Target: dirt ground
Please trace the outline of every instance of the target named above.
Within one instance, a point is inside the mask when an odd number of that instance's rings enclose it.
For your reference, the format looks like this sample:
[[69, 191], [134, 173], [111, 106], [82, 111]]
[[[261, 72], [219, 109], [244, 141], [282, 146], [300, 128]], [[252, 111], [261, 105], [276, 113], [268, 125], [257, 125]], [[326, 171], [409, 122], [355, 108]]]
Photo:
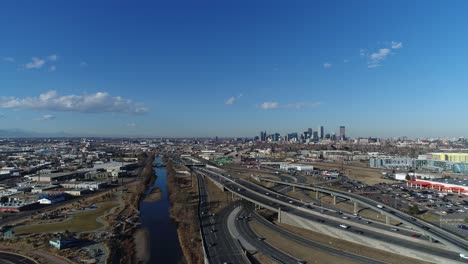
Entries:
[[295, 257], [305, 261], [308, 263], [323, 263], [327, 264], [344, 263], [359, 263], [357, 262], [353, 262], [346, 258], [341, 257], [336, 255], [327, 254], [318, 249], [312, 248], [295, 242], [289, 239], [283, 237], [279, 234], [275, 232], [261, 224], [256, 221], [252, 221], [250, 224], [256, 233], [265, 238], [265, 241], [274, 247], [279, 249], [284, 252]]
[[360, 166], [353, 164], [346, 164], [327, 162], [315, 162], [311, 163], [306, 163], [312, 165], [317, 168], [324, 169], [330, 169], [343, 171], [345, 175], [352, 179], [357, 180], [369, 185], [374, 185], [381, 182], [391, 183], [395, 182], [388, 179], [382, 179], [382, 170], [366, 167]]
[[221, 191], [212, 181], [207, 178], [206, 177], [205, 183], [206, 181], [206, 188], [211, 206], [214, 213], [218, 213], [220, 211], [231, 202], [231, 193]]
[[[363, 246], [358, 244], [342, 240], [336, 238], [312, 231], [283, 224], [277, 224], [281, 227], [290, 231], [294, 233], [302, 236], [314, 241], [324, 244], [332, 245], [336, 248], [344, 251], [374, 259], [375, 259], [390, 263], [407, 264], [425, 264], [429, 262], [427, 262], [415, 259], [410, 258], [380, 250]], [[321, 261], [316, 263], [322, 263]], [[339, 261], [334, 263], [340, 263]]]
[[259, 263], [264, 264], [277, 264], [277, 262], [273, 260], [273, 259], [268, 256], [258, 252], [259, 253], [255, 253], [253, 256]]
[[134, 239], [136, 252], [136, 256], [135, 256], [138, 263], [148, 263], [148, 262], [150, 258], [150, 250], [149, 235], [148, 230], [147, 230], [143, 228], [139, 228], [135, 233], [134, 235]]

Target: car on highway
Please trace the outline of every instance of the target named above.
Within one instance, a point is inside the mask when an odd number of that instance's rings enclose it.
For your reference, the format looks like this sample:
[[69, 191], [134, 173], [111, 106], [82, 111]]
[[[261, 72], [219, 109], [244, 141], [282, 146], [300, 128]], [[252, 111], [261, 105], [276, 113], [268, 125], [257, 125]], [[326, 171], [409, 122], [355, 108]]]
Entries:
[[468, 259], [468, 253], [466, 254], [460, 253], [459, 256], [464, 259]]
[[340, 224], [339, 226], [344, 229], [346, 229], [350, 228], [350, 227], [344, 224]]
[[468, 226], [464, 225], [458, 225], [458, 228], [465, 230], [468, 230]]
[[291, 204], [293, 204], [293, 201], [291, 200], [287, 201]]
[[383, 207], [384, 209], [384, 206], [379, 204], [378, 203], [377, 207], [382, 209]]
[[392, 231], [398, 232], [400, 230], [397, 228], [391, 228], [391, 232]]
[[349, 219], [349, 217], [345, 216], [341, 217], [344, 219]]

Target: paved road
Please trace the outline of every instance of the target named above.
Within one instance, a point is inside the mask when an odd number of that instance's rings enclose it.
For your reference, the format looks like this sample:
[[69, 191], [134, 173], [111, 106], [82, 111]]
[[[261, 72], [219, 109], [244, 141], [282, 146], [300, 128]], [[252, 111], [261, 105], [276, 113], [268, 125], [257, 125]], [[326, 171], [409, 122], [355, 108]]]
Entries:
[[290, 232], [272, 223], [259, 215], [249, 207], [245, 206], [249, 214], [257, 221], [263, 225], [280, 234], [284, 237], [288, 239], [312, 248], [320, 249], [321, 251], [329, 254], [334, 255], [351, 260], [364, 263], [384, 263], [386, 262], [381, 262], [361, 256], [339, 250], [335, 248], [324, 245], [314, 241], [312, 241], [303, 237]]
[[235, 208], [231, 206], [224, 208], [218, 215], [214, 215], [211, 210], [204, 177], [197, 175], [200, 194], [201, 229], [206, 245], [205, 245], [210, 263], [250, 263], [242, 252], [242, 249], [238, 243], [230, 234], [227, 225], [228, 214]]
[[[379, 202], [373, 200], [353, 193], [351, 193], [319, 187], [304, 186], [299, 185], [296, 187], [299, 187], [307, 189], [320, 190], [324, 192], [329, 192], [335, 195], [352, 200], [358, 201], [363, 204], [392, 217], [403, 223], [431, 236], [443, 242], [448, 246], [463, 252], [468, 252], [468, 241], [454, 235], [434, 225], [432, 225], [424, 221], [413, 217], [395, 209], [386, 206], [382, 208], [378, 208]], [[288, 183], [279, 181], [278, 183], [281, 183], [287, 185], [294, 185], [294, 183]], [[269, 178], [268, 181], [272, 181]]]
[[239, 214], [239, 216], [243, 218], [238, 220], [235, 223], [236, 227], [245, 239], [252, 245], [260, 252], [265, 255], [269, 256], [281, 263], [298, 263], [299, 260], [287, 254], [280, 251], [269, 244], [268, 241], [259, 239], [258, 235], [253, 231], [249, 224], [248, 218], [250, 213], [243, 208]]
[[36, 262], [30, 259], [23, 256], [11, 253], [4, 252], [0, 252], [0, 264], [37, 264]]
[[[344, 222], [335, 216], [329, 214], [322, 216], [298, 210], [297, 207], [306, 207], [307, 204], [294, 201], [291, 203], [288, 202], [293, 198], [280, 194], [270, 194], [268, 199], [258, 194], [265, 194], [265, 188], [256, 184], [240, 179], [233, 178], [232, 176], [219, 172], [215, 172], [205, 169], [198, 168], [197, 170], [200, 170], [206, 172], [213, 179], [221, 183], [232, 191], [258, 202], [271, 207], [281, 208], [281, 210], [313, 221], [321, 222], [321, 224], [330, 226], [335, 228]], [[351, 226], [351, 229], [345, 229], [349, 232], [353, 232], [362, 236], [376, 239], [415, 250], [420, 252], [424, 252], [455, 260], [460, 260], [459, 254], [453, 252], [431, 247], [429, 247], [419, 243], [413, 243], [410, 241], [396, 237], [383, 234], [378, 229], [374, 231], [356, 226]], [[239, 190], [239, 186], [252, 190], [252, 192], [244, 189]], [[377, 223], [372, 223], [372, 225], [380, 225]]]

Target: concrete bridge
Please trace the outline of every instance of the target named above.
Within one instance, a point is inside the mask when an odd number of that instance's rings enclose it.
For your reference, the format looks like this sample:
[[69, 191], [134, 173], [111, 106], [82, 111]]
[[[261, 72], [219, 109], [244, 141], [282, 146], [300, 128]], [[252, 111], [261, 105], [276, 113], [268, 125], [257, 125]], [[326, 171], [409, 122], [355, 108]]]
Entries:
[[449, 247], [453, 250], [460, 252], [468, 252], [468, 242], [462, 238], [448, 232], [438, 227], [421, 220], [413, 217], [395, 209], [382, 206], [381, 204], [376, 201], [370, 199], [353, 193], [320, 187], [316, 187], [298, 183], [292, 183], [261, 177], [256, 177], [260, 181], [265, 181], [279, 184], [292, 186], [295, 188], [300, 188], [315, 191], [316, 193], [316, 198], [318, 199], [320, 193], [332, 195], [335, 205], [338, 197], [352, 201], [354, 204], [354, 212], [358, 213], [360, 205], [378, 212], [386, 217], [386, 223], [390, 224], [390, 219], [394, 219], [418, 231], [432, 239], [436, 239]]

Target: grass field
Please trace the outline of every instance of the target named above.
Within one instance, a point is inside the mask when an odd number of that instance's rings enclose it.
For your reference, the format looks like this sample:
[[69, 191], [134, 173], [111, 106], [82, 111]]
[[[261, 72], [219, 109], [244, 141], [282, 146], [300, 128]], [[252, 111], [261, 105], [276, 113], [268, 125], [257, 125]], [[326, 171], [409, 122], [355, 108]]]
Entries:
[[80, 232], [91, 231], [95, 229], [99, 228], [103, 226], [103, 224], [96, 221], [97, 218], [103, 215], [112, 208], [118, 204], [113, 201], [108, 201], [106, 202], [97, 203], [98, 208], [92, 210], [75, 213], [71, 219], [62, 222], [50, 224], [30, 225], [25, 225], [14, 228], [15, 234], [36, 233], [47, 233], [62, 232], [66, 230], [73, 232]]

